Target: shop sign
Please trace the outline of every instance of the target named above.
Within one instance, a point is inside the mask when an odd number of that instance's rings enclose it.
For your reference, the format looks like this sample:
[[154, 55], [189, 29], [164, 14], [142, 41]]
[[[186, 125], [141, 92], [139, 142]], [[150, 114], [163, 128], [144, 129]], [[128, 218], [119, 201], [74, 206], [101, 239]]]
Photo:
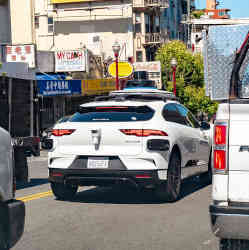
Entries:
[[161, 89], [161, 65], [160, 61], [153, 61], [149, 62], [137, 62], [133, 63], [134, 71], [144, 71], [148, 72], [148, 76], [149, 80], [153, 80], [156, 82], [157, 88]]
[[55, 54], [55, 71], [58, 72], [67, 72], [82, 71], [86, 71], [86, 54], [84, 50], [70, 50], [64, 51], [60, 50], [62, 51], [56, 51]]
[[[133, 72], [133, 66], [128, 62], [118, 62], [118, 77], [121, 78], [129, 77]], [[112, 77], [116, 77], [116, 63], [114, 62], [110, 64], [108, 68], [108, 72]]]
[[18, 62], [27, 63], [29, 68], [34, 68], [36, 67], [35, 60], [35, 45], [31, 44], [27, 44], [25, 45], [6, 45], [5, 49], [6, 55], [6, 62]]
[[39, 94], [43, 96], [48, 96], [67, 95], [81, 95], [81, 80], [38, 80], [37, 82], [38, 84]]
[[115, 79], [97, 79], [95, 80], [82, 80], [82, 95], [94, 95], [98, 94], [107, 93], [116, 89], [115, 86]]

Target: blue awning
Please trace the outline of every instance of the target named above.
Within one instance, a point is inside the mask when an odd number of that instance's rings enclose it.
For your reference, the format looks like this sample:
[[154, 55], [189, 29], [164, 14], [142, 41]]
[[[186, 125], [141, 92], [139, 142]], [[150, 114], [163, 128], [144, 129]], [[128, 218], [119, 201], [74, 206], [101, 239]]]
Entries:
[[65, 80], [66, 76], [65, 74], [59, 73], [61, 74], [57, 74], [53, 73], [55, 74], [36, 74], [36, 80]]

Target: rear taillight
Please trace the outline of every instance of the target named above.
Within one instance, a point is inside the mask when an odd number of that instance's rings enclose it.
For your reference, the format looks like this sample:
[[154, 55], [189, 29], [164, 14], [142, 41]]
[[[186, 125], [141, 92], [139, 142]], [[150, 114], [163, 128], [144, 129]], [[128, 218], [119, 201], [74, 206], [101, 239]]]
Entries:
[[55, 136], [59, 136], [70, 135], [76, 130], [74, 129], [53, 129], [52, 131], [52, 135]]
[[138, 179], [151, 179], [152, 177], [152, 176], [145, 174], [139, 174], [141, 175], [136, 175], [135, 178]]
[[214, 168], [218, 170], [225, 170], [226, 168], [226, 151], [222, 150], [214, 150]]
[[156, 136], [167, 136], [169, 135], [165, 132], [160, 130], [144, 129], [121, 129], [120, 131], [126, 135], [131, 135], [139, 137]]
[[214, 128], [213, 143], [213, 167], [216, 172], [222, 171], [221, 172], [223, 173], [227, 168], [227, 142], [228, 144], [227, 131], [228, 125], [227, 121], [217, 121], [215, 124]]
[[223, 125], [216, 125], [214, 129], [214, 143], [217, 145], [225, 145], [226, 143], [226, 132], [227, 126]]

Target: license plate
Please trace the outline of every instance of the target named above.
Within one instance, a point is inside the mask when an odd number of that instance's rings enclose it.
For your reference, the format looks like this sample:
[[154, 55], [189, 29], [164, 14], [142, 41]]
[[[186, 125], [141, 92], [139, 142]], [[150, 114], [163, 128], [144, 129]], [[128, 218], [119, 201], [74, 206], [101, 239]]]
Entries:
[[104, 158], [88, 158], [87, 167], [87, 168], [94, 169], [101, 169], [108, 168], [109, 159], [106, 157], [102, 157]]

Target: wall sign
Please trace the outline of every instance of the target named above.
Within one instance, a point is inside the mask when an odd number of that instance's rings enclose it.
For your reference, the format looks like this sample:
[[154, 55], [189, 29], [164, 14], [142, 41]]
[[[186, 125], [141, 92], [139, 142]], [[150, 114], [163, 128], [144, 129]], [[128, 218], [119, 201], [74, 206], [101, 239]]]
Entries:
[[58, 72], [67, 72], [82, 71], [86, 71], [86, 51], [82, 50], [70, 50], [66, 51], [56, 51], [55, 54], [55, 71]]
[[6, 62], [20, 62], [27, 63], [29, 67], [30, 68], [34, 68], [36, 67], [35, 60], [35, 45], [31, 44], [26, 44], [28, 45], [6, 45], [5, 49], [6, 55]]
[[48, 96], [67, 95], [73, 95], [78, 94], [76, 95], [81, 95], [81, 80], [38, 80], [37, 82], [38, 84], [39, 94], [43, 96]]

